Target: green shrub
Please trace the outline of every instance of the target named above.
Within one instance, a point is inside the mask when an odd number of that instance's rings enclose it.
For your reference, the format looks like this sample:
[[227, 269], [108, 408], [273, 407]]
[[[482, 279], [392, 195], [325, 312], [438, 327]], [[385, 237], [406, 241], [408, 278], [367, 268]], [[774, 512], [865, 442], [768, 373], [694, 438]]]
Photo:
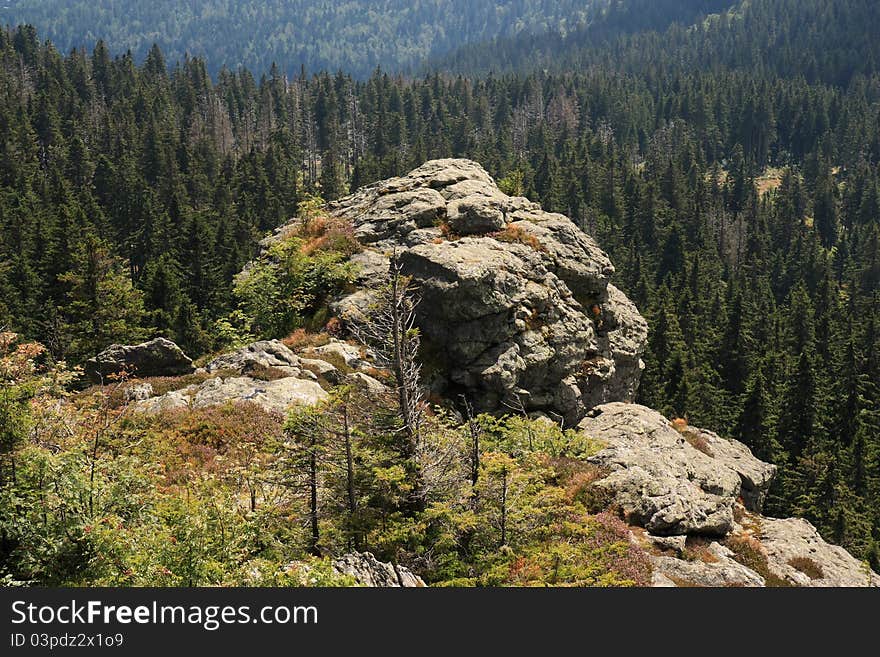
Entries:
[[551, 457], [558, 458], [563, 457], [586, 458], [600, 451], [605, 446], [600, 442], [581, 432], [562, 428], [558, 425], [545, 419], [532, 419], [519, 415], [506, 415], [500, 418], [487, 415], [479, 415], [478, 420], [487, 438], [486, 447], [516, 455], [529, 452], [542, 452]]
[[327, 229], [326, 233], [316, 236], [289, 236], [274, 244], [235, 280], [234, 294], [240, 309], [247, 318], [249, 331], [266, 338], [282, 338], [314, 316], [319, 315], [328, 298], [341, 291], [353, 281], [354, 269], [347, 259], [355, 249], [353, 238], [340, 229]]

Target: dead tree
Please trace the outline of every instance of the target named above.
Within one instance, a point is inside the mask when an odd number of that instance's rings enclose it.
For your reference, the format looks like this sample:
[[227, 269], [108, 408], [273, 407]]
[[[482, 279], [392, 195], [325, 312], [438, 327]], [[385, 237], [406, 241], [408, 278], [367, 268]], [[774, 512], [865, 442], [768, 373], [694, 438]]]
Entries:
[[400, 264], [395, 253], [391, 259], [387, 283], [377, 290], [374, 301], [364, 316], [352, 324], [351, 329], [354, 336], [372, 352], [377, 365], [390, 370], [395, 378], [398, 414], [402, 423], [401, 431], [404, 435], [401, 452], [409, 459], [415, 455], [424, 413], [424, 400], [420, 382], [421, 366], [417, 359], [420, 342], [419, 330], [415, 326], [417, 299], [409, 278], [402, 275]]
[[399, 447], [402, 455], [414, 470], [414, 496], [419, 506], [423, 505], [425, 492], [416, 457], [419, 453], [420, 433], [424, 416], [425, 404], [420, 382], [421, 365], [418, 360], [420, 334], [415, 325], [418, 300], [410, 279], [402, 274], [402, 269], [396, 253], [391, 256], [387, 282], [375, 291], [374, 300], [363, 316], [351, 323], [351, 330], [354, 336], [371, 351], [378, 366], [389, 369], [394, 374], [397, 414], [401, 422]]
[[470, 442], [468, 450], [470, 477], [472, 492], [473, 504], [476, 505], [478, 495], [476, 489], [479, 478], [481, 441], [482, 433], [482, 428], [473, 413], [473, 409], [470, 403], [466, 397], [462, 395], [462, 402], [466, 417]]

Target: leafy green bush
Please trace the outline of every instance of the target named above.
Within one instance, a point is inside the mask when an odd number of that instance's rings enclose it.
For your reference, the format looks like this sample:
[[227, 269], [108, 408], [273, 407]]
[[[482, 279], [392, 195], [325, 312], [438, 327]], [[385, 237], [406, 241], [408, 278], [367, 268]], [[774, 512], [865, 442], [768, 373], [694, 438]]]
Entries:
[[576, 430], [563, 429], [558, 425], [546, 419], [535, 420], [519, 415], [506, 415], [501, 418], [487, 415], [479, 415], [478, 420], [486, 436], [486, 448], [517, 454], [528, 452], [542, 452], [552, 457], [568, 457], [585, 458], [599, 452], [603, 447], [602, 443]]
[[359, 249], [350, 227], [342, 222], [313, 218], [302, 223], [291, 233], [273, 244], [244, 272], [237, 277], [234, 287], [234, 294], [241, 310], [248, 319], [248, 330], [262, 337], [279, 338], [302, 326], [322, 309], [328, 298], [342, 290], [353, 281], [354, 269], [346, 258]]

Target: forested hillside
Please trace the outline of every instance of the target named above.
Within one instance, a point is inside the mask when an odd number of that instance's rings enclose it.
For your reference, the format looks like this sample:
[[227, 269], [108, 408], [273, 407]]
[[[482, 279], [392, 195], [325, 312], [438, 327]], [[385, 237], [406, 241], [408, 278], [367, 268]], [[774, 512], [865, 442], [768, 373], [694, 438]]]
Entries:
[[[618, 272], [614, 279], [650, 321], [650, 336], [639, 400], [667, 415], [740, 439], [760, 457], [781, 466], [767, 505], [768, 514], [804, 515], [829, 539], [880, 566], [880, 84], [875, 35], [877, 5], [867, 0], [836, 2], [755, 0], [699, 26], [610, 38], [604, 45], [574, 50], [548, 70], [469, 78], [433, 73], [414, 80], [377, 72], [362, 82], [350, 74], [284, 75], [283, 67], [219, 72], [219, 65], [193, 57], [170, 69], [161, 48], [152, 48], [142, 66], [130, 55], [114, 57], [105, 43], [64, 56], [30, 27], [0, 32], [0, 326], [47, 345], [51, 360], [79, 364], [105, 346], [164, 334], [198, 357], [255, 337], [279, 337], [298, 328], [312, 330], [328, 319], [300, 311], [275, 324], [257, 321], [251, 301], [263, 291], [243, 288], [233, 277], [258, 252], [258, 240], [298, 212], [439, 157], [464, 156], [482, 163], [506, 193], [524, 195], [574, 219], [608, 252]], [[497, 52], [499, 70], [523, 60], [518, 46]], [[331, 261], [320, 263], [324, 277], [334, 273]]]
[[544, 50], [547, 62], [562, 62], [562, 55], [570, 48], [644, 30], [662, 30], [675, 21], [688, 26], [698, 17], [730, 7], [734, 0], [591, 0], [587, 2], [530, 0], [503, 2], [447, 0], [442, 2], [356, 1], [340, 3], [318, 3], [306, 1], [253, 3], [207, 0], [183, 4], [166, 1], [147, 3], [113, 0], [63, 2], [56, 0], [12, 0], [1, 10], [7, 24], [31, 23], [63, 52], [105, 39], [115, 55], [130, 51], [140, 63], [154, 43], [160, 46], [171, 64], [190, 56], [204, 57], [212, 76], [224, 66], [234, 70], [241, 65], [260, 72], [275, 63], [286, 73], [296, 74], [302, 65], [308, 70], [342, 70], [356, 77], [366, 77], [378, 66], [392, 71], [420, 69], [425, 60], [441, 58], [451, 52], [474, 43], [474, 49], [452, 59], [460, 66], [485, 68], [534, 66], [532, 55]]
[[[469, 74], [533, 70], [567, 71], [596, 67], [619, 70], [641, 76], [680, 74], [701, 70], [738, 69], [758, 76], [775, 75], [846, 86], [855, 75], [874, 73], [880, 64], [880, 47], [870, 27], [880, 24], [880, 5], [870, 0], [754, 0], [736, 3], [657, 2], [650, 0], [632, 0], [619, 4], [600, 19], [572, 31], [498, 38], [487, 44], [471, 44], [433, 63], [436, 67]], [[697, 20], [699, 12], [706, 14], [719, 12]], [[641, 26], [642, 30], [628, 29], [632, 25]], [[665, 24], [658, 16], [668, 16]]]
[[367, 77], [377, 66], [398, 70], [420, 64], [428, 56], [438, 56], [462, 45], [500, 36], [573, 29], [591, 19], [593, 2], [532, 0], [518, 0], [502, 3], [486, 0], [403, 1], [399, 0], [352, 0], [345, 2], [316, 2], [308, 0], [272, 0], [261, 2], [237, 0], [202, 0], [184, 3], [166, 0], [145, 3], [128, 0], [67, 1], [63, 0], [10, 0], [0, 14], [7, 24], [31, 23], [63, 53], [84, 46], [91, 48], [97, 39], [105, 39], [114, 55], [130, 51], [140, 63], [154, 43], [159, 45], [171, 63], [184, 60], [185, 55], [205, 57], [210, 73], [215, 74], [224, 66], [233, 70], [243, 66], [262, 73], [275, 63], [286, 73], [298, 73], [302, 65], [308, 70], [342, 70], [356, 77]]

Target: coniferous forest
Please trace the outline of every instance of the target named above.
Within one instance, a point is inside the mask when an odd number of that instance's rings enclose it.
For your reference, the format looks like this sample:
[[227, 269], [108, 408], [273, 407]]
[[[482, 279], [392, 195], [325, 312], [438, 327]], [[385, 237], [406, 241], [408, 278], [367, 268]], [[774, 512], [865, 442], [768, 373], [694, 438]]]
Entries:
[[[186, 55], [204, 57], [206, 67], [213, 76], [223, 68], [236, 69], [241, 65], [261, 74], [276, 63], [284, 73], [295, 74], [301, 71], [340, 70], [363, 79], [377, 68], [414, 71], [425, 68], [425, 60], [444, 57], [467, 45], [532, 36], [543, 42], [566, 34], [576, 40], [588, 34], [590, 39], [665, 27], [674, 22], [692, 20], [697, 16], [729, 7], [727, 0], [637, 0], [621, 3], [616, 0], [573, 1], [521, 0], [498, 2], [487, 0], [415, 0], [359, 0], [340, 3], [327, 3], [299, 0], [255, 2], [251, 0], [202, 0], [188, 4], [165, 0], [146, 3], [112, 0], [89, 2], [61, 0], [12, 0], [2, 11], [7, 23], [34, 25], [63, 52], [104, 38], [117, 55], [128, 51], [141, 61], [156, 43], [170, 61], [182, 60]], [[492, 69], [507, 63], [490, 55]]]
[[371, 182], [406, 173], [428, 159], [465, 156], [482, 164], [506, 193], [523, 195], [575, 220], [608, 253], [617, 271], [615, 281], [648, 319], [650, 332], [638, 402], [745, 443], [759, 458], [780, 466], [765, 507], [767, 515], [802, 515], [826, 538], [880, 568], [880, 54], [876, 37], [880, 8], [874, 0], [754, 0], [744, 3], [691, 3], [672, 19], [639, 13], [645, 25], [622, 29], [619, 6], [560, 33], [559, 20], [577, 21], [573, 4], [550, 16], [544, 3], [522, 3], [547, 23], [529, 34], [495, 28], [437, 52], [420, 47], [370, 59], [352, 50], [331, 61], [325, 54], [336, 45], [329, 36], [306, 58], [313, 73], [300, 71], [301, 36], [292, 33], [275, 64], [255, 52], [235, 59], [208, 50], [206, 58], [188, 56], [180, 46], [145, 47], [152, 29], [119, 47], [97, 37], [87, 49], [69, 39], [54, 45], [66, 22], [89, 21], [101, 2], [62, 15], [48, 32], [23, 24], [0, 31], [0, 328], [46, 346], [44, 358], [74, 367], [109, 345], [167, 336], [195, 358], [238, 345], [246, 337], [284, 338], [253, 322], [236, 274], [259, 253], [259, 240], [313, 202], [334, 200]]

